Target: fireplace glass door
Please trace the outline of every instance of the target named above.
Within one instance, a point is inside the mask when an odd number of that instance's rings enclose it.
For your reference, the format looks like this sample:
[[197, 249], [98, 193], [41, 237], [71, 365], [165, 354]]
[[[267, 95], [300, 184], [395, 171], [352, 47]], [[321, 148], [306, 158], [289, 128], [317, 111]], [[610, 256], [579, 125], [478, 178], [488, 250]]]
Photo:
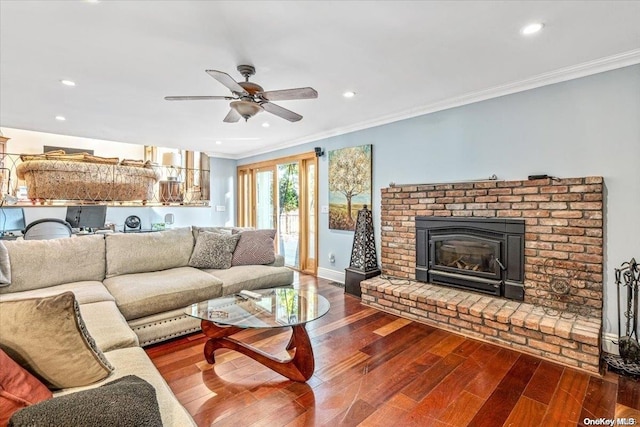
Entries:
[[432, 245], [432, 263], [431, 268], [437, 270], [476, 276], [500, 279], [502, 261], [500, 259], [500, 242], [467, 235], [447, 235], [445, 236], [433, 236], [431, 243]]

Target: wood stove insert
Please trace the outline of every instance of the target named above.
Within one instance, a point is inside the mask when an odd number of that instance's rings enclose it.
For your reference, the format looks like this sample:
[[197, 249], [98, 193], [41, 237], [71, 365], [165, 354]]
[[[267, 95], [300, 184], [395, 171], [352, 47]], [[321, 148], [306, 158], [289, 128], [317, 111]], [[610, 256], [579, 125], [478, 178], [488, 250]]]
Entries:
[[524, 297], [524, 237], [525, 225], [523, 220], [491, 218], [470, 218], [416, 217], [416, 280], [471, 290], [522, 301]]

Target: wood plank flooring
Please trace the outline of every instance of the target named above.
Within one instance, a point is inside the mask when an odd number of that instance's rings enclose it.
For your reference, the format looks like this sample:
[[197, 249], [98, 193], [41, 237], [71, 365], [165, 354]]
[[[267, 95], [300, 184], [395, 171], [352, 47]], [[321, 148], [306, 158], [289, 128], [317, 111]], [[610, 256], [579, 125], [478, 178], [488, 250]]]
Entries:
[[[362, 306], [359, 299], [345, 294], [343, 289], [311, 276], [297, 275], [294, 287], [317, 288], [331, 303], [331, 310], [325, 317], [306, 325], [314, 349], [316, 368], [313, 377], [305, 384], [292, 382], [245, 356], [228, 350], [216, 351], [216, 365], [209, 365], [203, 358], [204, 335], [196, 334], [147, 348], [147, 352], [178, 398], [200, 426], [390, 426], [555, 426], [584, 426], [586, 419], [633, 417], [640, 426], [640, 381], [610, 373], [601, 378], [511, 350], [463, 337]], [[233, 336], [269, 352], [287, 355], [284, 351], [290, 331], [246, 330]]]

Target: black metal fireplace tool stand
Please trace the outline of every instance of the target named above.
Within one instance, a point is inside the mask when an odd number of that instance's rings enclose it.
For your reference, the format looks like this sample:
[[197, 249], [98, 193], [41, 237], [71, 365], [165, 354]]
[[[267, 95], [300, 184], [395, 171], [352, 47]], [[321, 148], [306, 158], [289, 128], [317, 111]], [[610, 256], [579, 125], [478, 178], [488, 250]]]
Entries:
[[[615, 268], [615, 275], [617, 288], [618, 322], [619, 339], [617, 343], [619, 350], [620, 356], [612, 355], [607, 355], [604, 357], [609, 366], [622, 372], [636, 376], [640, 376], [640, 345], [638, 341], [639, 293], [640, 273], [639, 266], [634, 257], [631, 261], [623, 263], [620, 268]], [[625, 303], [624, 312], [621, 311], [621, 297], [626, 299]], [[626, 317], [625, 318], [624, 332], [621, 323], [622, 316]]]

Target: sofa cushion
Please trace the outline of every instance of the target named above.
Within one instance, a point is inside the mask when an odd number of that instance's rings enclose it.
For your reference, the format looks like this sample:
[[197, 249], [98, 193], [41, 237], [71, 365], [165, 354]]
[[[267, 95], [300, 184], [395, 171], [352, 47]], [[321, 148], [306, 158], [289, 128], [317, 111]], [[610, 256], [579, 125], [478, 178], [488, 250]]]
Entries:
[[60, 294], [64, 292], [70, 291], [74, 293], [75, 297], [79, 304], [85, 304], [104, 301], [115, 301], [115, 299], [101, 282], [95, 281], [84, 281], [69, 283], [43, 288], [0, 295], [0, 302], [12, 300], [34, 298], [41, 298]]
[[162, 271], [122, 275], [105, 279], [104, 284], [116, 300], [118, 307], [124, 316], [128, 320], [175, 309], [194, 303], [216, 297], [221, 295], [222, 281], [200, 270], [190, 267], [180, 267]]
[[0, 302], [0, 346], [9, 356], [36, 376], [51, 388], [64, 388], [90, 384], [107, 377], [113, 369], [88, 332], [81, 316], [78, 304], [72, 292], [65, 293], [51, 297]]
[[0, 349], [0, 426], [6, 425], [9, 419], [14, 412], [28, 406], [51, 398], [53, 393], [41, 382], [9, 357], [4, 351]]
[[150, 272], [164, 270], [177, 267], [187, 266], [194, 246], [194, 240], [190, 228], [180, 228], [165, 231], [146, 233], [115, 233], [106, 235], [106, 278], [126, 274]]
[[52, 286], [67, 283], [85, 281], [102, 281], [105, 276], [105, 243], [103, 235], [91, 235], [87, 236], [48, 240], [25, 240], [3, 241], [8, 250], [12, 276], [11, 285], [4, 287], [0, 287], [0, 293], [16, 292]]
[[201, 231], [198, 235], [192, 255], [189, 262], [189, 266], [199, 268], [206, 268], [225, 269], [230, 268], [234, 250], [241, 235], [228, 235], [220, 233]]
[[232, 266], [245, 265], [259, 265], [270, 264], [275, 261], [274, 241], [276, 230], [271, 229], [265, 230], [248, 230], [239, 232], [233, 229], [234, 234], [239, 233], [240, 237], [232, 258]]
[[222, 280], [223, 284], [222, 291], [223, 295], [228, 295], [236, 293], [243, 289], [250, 290], [289, 285], [293, 283], [293, 271], [286, 267], [276, 267], [261, 265], [249, 265], [247, 266], [236, 266], [226, 270], [208, 269], [204, 271]]
[[196, 226], [192, 226], [192, 233], [195, 241], [201, 231], [212, 232], [229, 235], [232, 234], [232, 228], [230, 227], [224, 227], [210, 226], [204, 227]]
[[111, 377], [107, 380], [85, 387], [71, 388], [54, 392], [54, 399], [66, 395], [99, 386], [109, 381], [129, 375], [135, 375], [151, 384], [156, 389], [156, 397], [158, 402], [163, 423], [164, 426], [178, 426], [182, 427], [195, 426], [194, 422], [185, 409], [178, 401], [156, 368], [143, 349], [139, 347], [132, 347], [130, 348], [114, 350], [106, 353], [106, 355], [115, 368]]
[[133, 347], [139, 345], [138, 337], [130, 327], [113, 301], [104, 301], [87, 304], [80, 304], [79, 308], [87, 329], [95, 341], [98, 348], [104, 352], [120, 348]]
[[9, 427], [30, 427], [36, 425], [61, 425], [79, 427], [112, 426], [131, 427], [145, 426], [152, 427], [163, 427], [154, 386], [134, 375], [129, 375], [110, 382], [99, 387], [62, 396], [36, 404], [15, 413], [9, 422]]
[[277, 254], [276, 254], [274, 263], [268, 264], [270, 266], [279, 267], [283, 267], [285, 264], [285, 260], [283, 255]]

